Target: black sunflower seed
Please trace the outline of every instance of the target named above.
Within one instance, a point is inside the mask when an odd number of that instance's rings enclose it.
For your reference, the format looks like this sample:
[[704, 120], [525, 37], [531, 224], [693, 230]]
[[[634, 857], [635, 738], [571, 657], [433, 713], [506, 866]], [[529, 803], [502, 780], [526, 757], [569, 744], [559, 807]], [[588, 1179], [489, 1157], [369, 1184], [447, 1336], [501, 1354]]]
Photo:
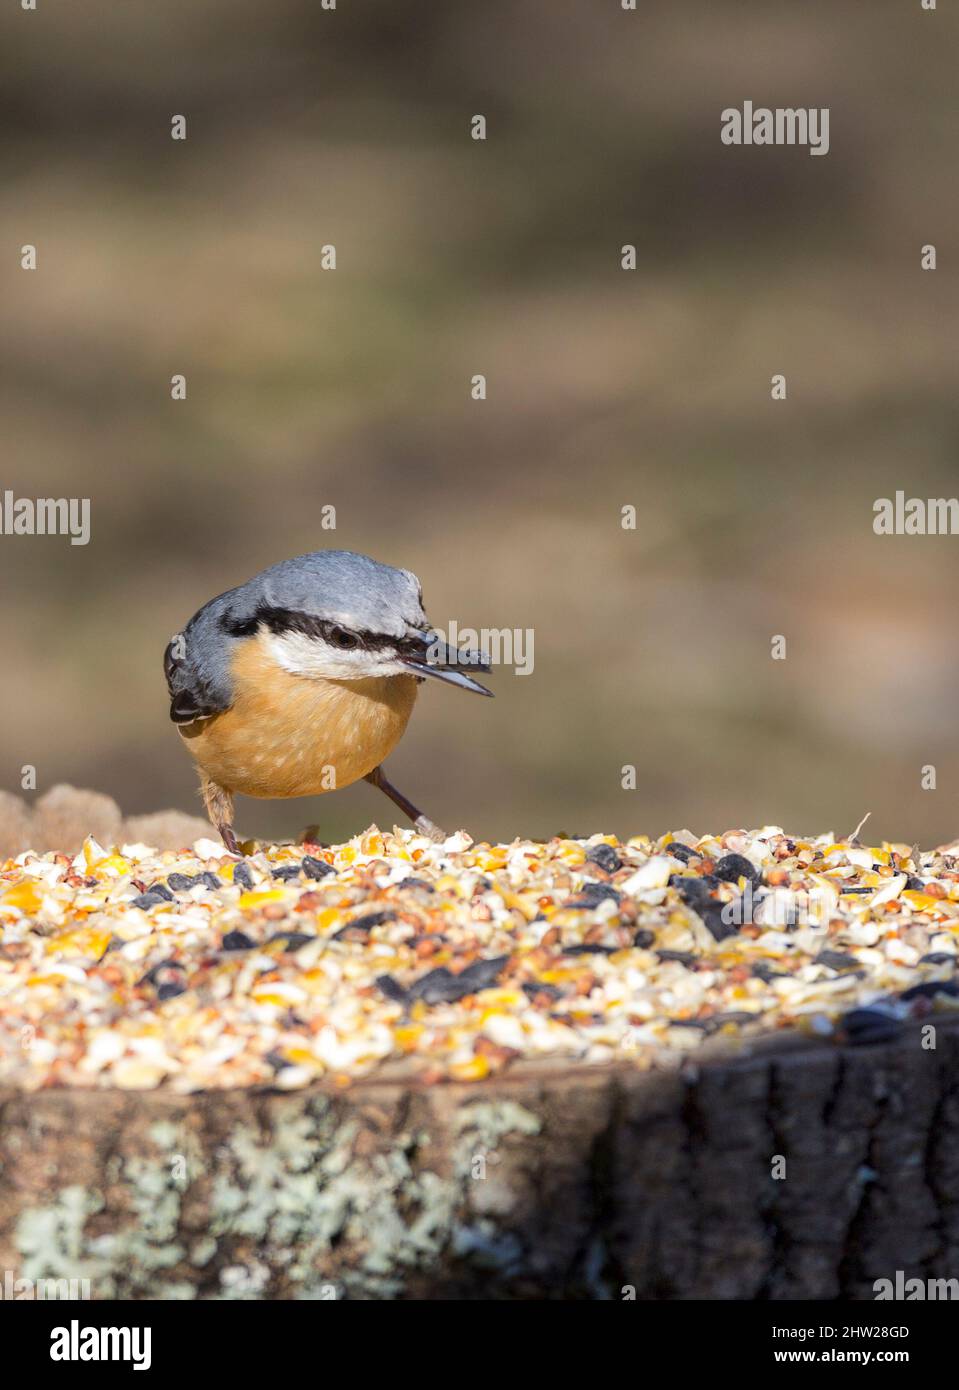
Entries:
[[556, 986], [550, 983], [533, 981], [535, 982], [527, 982], [522, 985], [522, 989], [531, 999], [541, 994], [547, 995], [551, 1000], [556, 1001], [562, 997], [562, 991]]
[[334, 869], [328, 863], [313, 856], [307, 855], [303, 858], [301, 867], [308, 878], [318, 880], [335, 873]]
[[221, 948], [226, 951], [238, 951], [251, 949], [256, 945], [255, 941], [243, 932], [238, 930], [232, 930], [223, 936], [221, 943]]
[[689, 905], [695, 899], [707, 899], [711, 891], [718, 887], [719, 880], [712, 875], [705, 875], [701, 876], [674, 874], [669, 877], [667, 881], [668, 885], [674, 887], [684, 901]]
[[174, 980], [159, 985], [157, 992], [158, 1001], [162, 1001], [179, 996], [187, 991], [187, 985], [182, 981]]
[[675, 885], [681, 898], [700, 918], [717, 941], [737, 934], [743, 921], [747, 920], [743, 907], [739, 907], [735, 904], [730, 904], [728, 916], [733, 920], [728, 921], [724, 919], [725, 904], [708, 896], [708, 891], [702, 886], [705, 880], [689, 877], [673, 876], [679, 878]]
[[656, 950], [656, 957], [662, 962], [676, 962], [688, 967], [696, 960], [695, 954], [669, 949]]
[[755, 884], [761, 881], [762, 876], [749, 859], [739, 854], [731, 853], [722, 857], [716, 864], [714, 872], [718, 879], [732, 883], [737, 883], [742, 876]]
[[576, 897], [567, 901], [566, 908], [579, 908], [592, 909], [598, 907], [604, 900], [612, 900], [617, 903], [621, 900], [621, 894], [606, 883], [592, 882], [583, 885], [577, 893]]
[[844, 972], [852, 970], [863, 970], [861, 962], [851, 954], [832, 950], [824, 949], [814, 958], [816, 963], [838, 972]]
[[675, 888], [677, 892], [684, 901], [688, 901], [690, 897], [703, 897], [708, 896], [708, 887], [702, 879], [693, 875], [671, 874], [667, 880], [667, 885]]
[[622, 867], [622, 860], [614, 848], [608, 844], [600, 843], [587, 850], [586, 861], [597, 864], [600, 868], [609, 873], [613, 873]]
[[376, 977], [375, 984], [388, 999], [401, 1003], [406, 1003], [409, 998], [409, 993], [401, 984], [388, 974], [384, 974]]
[[368, 930], [396, 919], [398, 913], [390, 908], [365, 914], [355, 919], [349, 924], [353, 927]]
[[691, 858], [699, 857], [698, 851], [691, 849], [687, 846], [679, 842], [672, 842], [665, 847], [664, 853], [669, 856], [677, 859], [684, 863], [688, 863]]
[[147, 892], [140, 894], [132, 900], [131, 906], [146, 910], [171, 899], [157, 893], [151, 889]]
[[[692, 904], [693, 909], [701, 919], [716, 941], [721, 941], [727, 938], [738, 934], [743, 917], [741, 909], [738, 914], [731, 909], [729, 916], [738, 917], [739, 921], [727, 921], [724, 916], [727, 906], [717, 901], [708, 900]], [[735, 905], [731, 904], [729, 908], [734, 909]]]
[[239, 862], [234, 869], [233, 880], [247, 891], [251, 891], [254, 886], [254, 881], [249, 866], [243, 862]]
[[496, 957], [480, 959], [467, 966], [456, 978], [470, 987], [468, 992], [476, 992], [490, 987], [495, 983], [509, 959], [508, 954]]
[[294, 953], [308, 943], [317, 939], [314, 935], [295, 931], [288, 932], [278, 932], [268, 938], [265, 944], [270, 944], [280, 941], [285, 942], [284, 951]]
[[777, 970], [768, 963], [763, 962], [752, 966], [752, 972], [753, 976], [767, 983], [773, 979], [778, 978], [788, 978], [788, 972], [781, 971]]
[[462, 975], [455, 975], [445, 967], [438, 967], [413, 983], [408, 992], [411, 999], [420, 1000], [427, 1004], [452, 1003], [474, 992], [478, 986], [468, 979], [464, 980]]

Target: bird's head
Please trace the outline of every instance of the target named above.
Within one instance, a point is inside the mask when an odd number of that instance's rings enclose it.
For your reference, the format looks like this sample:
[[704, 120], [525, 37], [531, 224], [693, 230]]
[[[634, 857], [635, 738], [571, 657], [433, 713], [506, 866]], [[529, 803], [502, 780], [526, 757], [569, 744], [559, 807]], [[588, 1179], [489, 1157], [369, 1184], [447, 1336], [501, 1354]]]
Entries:
[[298, 677], [346, 680], [402, 675], [436, 678], [483, 695], [493, 694], [465, 672], [490, 670], [486, 653], [451, 649], [431, 627], [423, 608], [421, 583], [412, 572], [387, 566], [362, 555], [343, 551], [323, 551], [285, 561], [263, 572], [247, 585], [221, 597], [220, 627], [229, 637], [242, 638], [259, 635], [278, 664]]

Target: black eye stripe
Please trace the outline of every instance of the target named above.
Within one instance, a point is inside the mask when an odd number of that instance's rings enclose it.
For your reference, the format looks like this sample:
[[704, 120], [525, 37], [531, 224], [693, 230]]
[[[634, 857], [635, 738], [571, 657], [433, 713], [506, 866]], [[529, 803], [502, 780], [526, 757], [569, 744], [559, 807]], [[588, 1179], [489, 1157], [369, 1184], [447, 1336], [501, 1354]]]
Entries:
[[237, 638], [253, 636], [259, 625], [259, 618], [255, 615], [249, 619], [241, 620], [236, 618], [229, 609], [220, 616], [219, 625], [222, 631], [228, 635]]
[[[343, 649], [376, 651], [395, 648], [402, 639], [370, 632], [358, 632], [333, 621], [310, 614], [273, 606], [261, 605], [248, 618], [239, 619], [229, 610], [220, 617], [220, 628], [229, 635], [238, 638], [254, 636], [262, 623], [274, 635], [300, 633], [309, 637], [320, 637], [333, 646]], [[351, 649], [336, 640], [336, 633], [345, 633], [356, 640]]]

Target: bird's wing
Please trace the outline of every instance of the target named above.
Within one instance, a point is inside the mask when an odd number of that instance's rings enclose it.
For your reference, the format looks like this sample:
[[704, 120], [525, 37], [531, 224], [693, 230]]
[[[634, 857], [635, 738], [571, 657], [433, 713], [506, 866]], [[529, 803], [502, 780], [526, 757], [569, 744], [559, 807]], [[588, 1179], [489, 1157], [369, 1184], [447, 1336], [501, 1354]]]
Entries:
[[171, 700], [170, 717], [175, 724], [184, 725], [217, 714], [228, 708], [228, 700], [217, 694], [214, 686], [190, 658], [184, 634], [176, 634], [166, 648], [164, 655], [164, 671]]

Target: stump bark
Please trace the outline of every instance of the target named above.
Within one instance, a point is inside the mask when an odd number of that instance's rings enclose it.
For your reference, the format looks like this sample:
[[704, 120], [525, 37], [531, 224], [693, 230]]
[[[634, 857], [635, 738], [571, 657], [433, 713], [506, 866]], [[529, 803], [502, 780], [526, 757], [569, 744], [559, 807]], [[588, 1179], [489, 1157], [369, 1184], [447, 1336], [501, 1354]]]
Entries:
[[0, 1095], [0, 1264], [27, 1279], [89, 1278], [91, 1297], [152, 1298], [871, 1298], [877, 1278], [947, 1278], [959, 1272], [959, 1025], [938, 1022], [931, 1038], [916, 1028], [890, 1042], [859, 1048], [779, 1041], [749, 1058], [707, 1052], [669, 1072], [530, 1064], [481, 1085], [424, 1085], [411, 1078], [373, 1078], [344, 1091], [165, 1093], [46, 1091]]

